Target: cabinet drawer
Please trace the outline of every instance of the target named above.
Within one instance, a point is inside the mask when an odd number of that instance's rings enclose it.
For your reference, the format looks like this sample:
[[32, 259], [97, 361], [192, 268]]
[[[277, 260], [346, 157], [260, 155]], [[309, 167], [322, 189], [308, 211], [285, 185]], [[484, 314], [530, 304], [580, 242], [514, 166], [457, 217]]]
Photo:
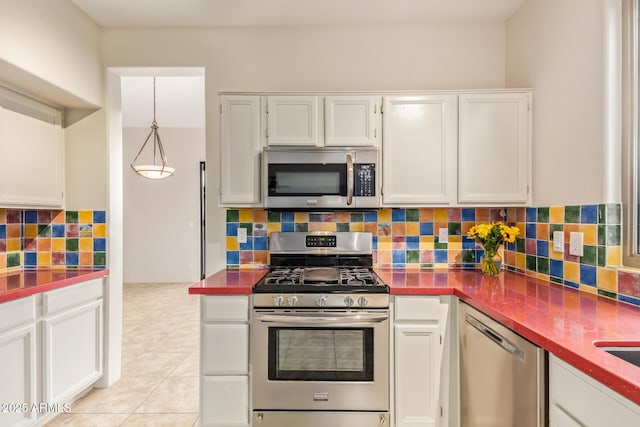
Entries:
[[202, 330], [203, 332], [202, 367], [204, 375], [220, 374], [248, 374], [248, 348], [249, 330], [247, 324], [205, 324]]
[[439, 321], [441, 317], [441, 303], [439, 298], [434, 296], [411, 296], [407, 297], [395, 297], [395, 320]]
[[201, 389], [201, 400], [200, 404], [201, 426], [249, 426], [249, 383], [248, 376], [206, 376], [202, 378]]
[[240, 296], [211, 296], [203, 297], [202, 307], [203, 319], [204, 322], [227, 321], [248, 321], [249, 315], [249, 297], [244, 295]]
[[35, 300], [34, 296], [31, 296], [0, 304], [0, 332], [4, 331], [24, 323], [35, 320]]
[[97, 300], [102, 297], [102, 289], [103, 279], [99, 278], [60, 289], [49, 292], [43, 293], [43, 313], [45, 316], [67, 309]]

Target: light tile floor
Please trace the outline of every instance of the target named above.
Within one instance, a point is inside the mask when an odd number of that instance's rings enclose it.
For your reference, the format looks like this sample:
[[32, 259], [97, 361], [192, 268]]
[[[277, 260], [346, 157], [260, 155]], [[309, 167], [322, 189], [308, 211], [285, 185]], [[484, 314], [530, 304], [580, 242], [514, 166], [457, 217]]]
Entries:
[[123, 292], [123, 325], [122, 378], [106, 389], [95, 389], [71, 405], [71, 413], [57, 415], [46, 427], [74, 426], [87, 427], [137, 426], [154, 427], [190, 427], [198, 425], [199, 313], [198, 296], [188, 294], [188, 288], [191, 284], [145, 284], [125, 284]]

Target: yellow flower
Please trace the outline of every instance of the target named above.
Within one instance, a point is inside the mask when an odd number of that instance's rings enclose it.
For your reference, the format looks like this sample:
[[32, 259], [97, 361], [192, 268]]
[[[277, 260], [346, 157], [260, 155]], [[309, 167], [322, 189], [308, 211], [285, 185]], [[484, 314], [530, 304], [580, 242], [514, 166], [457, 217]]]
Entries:
[[500, 221], [496, 222], [473, 225], [467, 233], [467, 237], [472, 238], [483, 245], [486, 250], [490, 248], [494, 250], [503, 243], [511, 243], [515, 242], [517, 236], [520, 232], [519, 228], [514, 226], [512, 227], [507, 225]]
[[475, 237], [475, 236], [477, 232], [477, 226], [475, 225], [471, 227], [467, 233], [467, 236], [470, 237]]

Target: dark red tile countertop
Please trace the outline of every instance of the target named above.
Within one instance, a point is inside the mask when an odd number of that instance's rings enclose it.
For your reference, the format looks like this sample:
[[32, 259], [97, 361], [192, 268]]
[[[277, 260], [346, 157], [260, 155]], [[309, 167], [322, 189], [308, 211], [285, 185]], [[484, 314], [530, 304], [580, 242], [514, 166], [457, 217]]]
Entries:
[[[567, 362], [636, 403], [640, 405], [640, 369], [609, 354], [594, 346], [594, 342], [624, 341], [636, 344], [640, 342], [640, 308], [519, 274], [508, 272], [502, 273], [497, 277], [487, 277], [478, 272], [467, 270], [424, 270], [382, 269], [377, 273], [389, 286], [393, 295], [454, 295]], [[188, 293], [217, 295], [226, 294], [250, 294], [252, 285], [264, 275], [267, 270], [229, 270], [221, 271], [191, 287]]]
[[9, 273], [4, 273], [0, 274], [0, 303], [10, 301], [35, 294], [75, 284], [96, 278], [103, 277], [108, 275], [108, 269], [35, 269]]

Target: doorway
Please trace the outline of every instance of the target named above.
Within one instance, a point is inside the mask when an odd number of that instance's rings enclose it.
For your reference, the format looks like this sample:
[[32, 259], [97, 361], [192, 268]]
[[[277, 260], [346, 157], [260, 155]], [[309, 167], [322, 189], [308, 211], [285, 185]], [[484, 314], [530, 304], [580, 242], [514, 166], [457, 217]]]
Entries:
[[[158, 283], [195, 282], [200, 280], [201, 238], [200, 202], [201, 196], [201, 164], [205, 159], [205, 112], [204, 75], [163, 75], [163, 69], [140, 69], [141, 75], [123, 76], [121, 80], [122, 122], [123, 202], [123, 283]], [[148, 179], [138, 175], [129, 167], [148, 135], [153, 117], [154, 102], [153, 97], [155, 75], [155, 112], [159, 135], [170, 166], [176, 169], [173, 176], [159, 180]], [[151, 141], [140, 155], [151, 157], [152, 150]]]

